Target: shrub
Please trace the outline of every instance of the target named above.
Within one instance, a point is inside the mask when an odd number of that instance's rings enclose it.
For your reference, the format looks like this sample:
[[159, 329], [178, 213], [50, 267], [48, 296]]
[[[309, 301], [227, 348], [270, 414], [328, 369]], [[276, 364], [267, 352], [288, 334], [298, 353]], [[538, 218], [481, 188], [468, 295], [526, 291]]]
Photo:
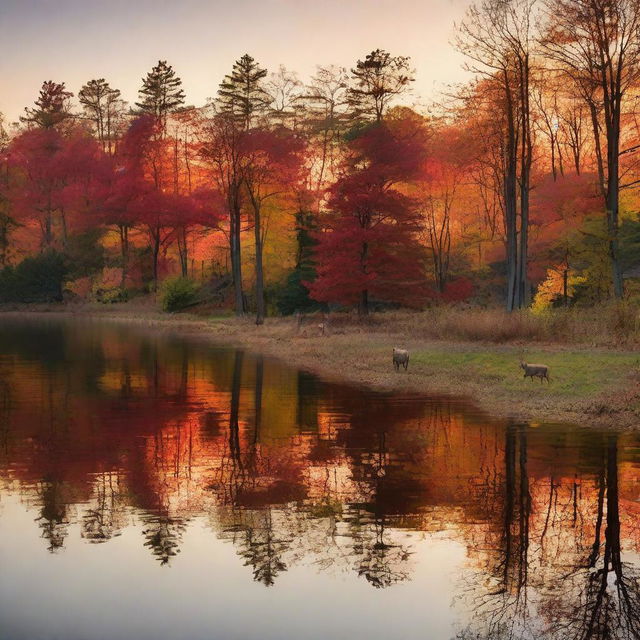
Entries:
[[179, 276], [168, 278], [162, 283], [160, 292], [162, 308], [167, 312], [174, 312], [182, 309], [195, 303], [199, 289], [198, 284], [189, 278]]
[[122, 272], [120, 268], [110, 267], [102, 270], [98, 277], [95, 278], [91, 288], [91, 295], [97, 301], [105, 304], [112, 303], [126, 302], [129, 298], [129, 292], [126, 288], [122, 287]]
[[326, 304], [319, 303], [310, 298], [308, 288], [302, 283], [313, 280], [315, 276], [315, 272], [311, 270], [305, 270], [297, 269], [289, 274], [285, 284], [277, 293], [276, 300], [277, 310], [283, 315], [290, 315], [297, 312], [309, 313], [326, 308]]
[[64, 255], [53, 250], [27, 258], [15, 267], [9, 266], [0, 271], [0, 302], [49, 302], [62, 300], [62, 286], [67, 270], [67, 264]]

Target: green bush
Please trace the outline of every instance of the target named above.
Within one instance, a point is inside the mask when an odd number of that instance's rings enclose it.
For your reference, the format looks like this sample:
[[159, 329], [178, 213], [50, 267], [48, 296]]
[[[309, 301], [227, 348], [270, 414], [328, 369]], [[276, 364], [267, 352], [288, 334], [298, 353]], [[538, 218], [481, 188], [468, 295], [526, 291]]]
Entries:
[[121, 303], [126, 302], [130, 299], [130, 291], [124, 288], [118, 287], [108, 289], [102, 288], [95, 288], [92, 290], [92, 294], [96, 301], [105, 304]]
[[302, 269], [298, 268], [290, 273], [285, 284], [278, 292], [276, 298], [278, 311], [283, 315], [290, 315], [297, 312], [310, 313], [320, 310], [326, 309], [326, 305], [312, 300], [309, 295], [309, 291], [303, 282], [315, 280], [315, 271], [311, 269]]
[[64, 255], [53, 250], [27, 258], [16, 266], [8, 266], [0, 271], [0, 302], [49, 302], [62, 300], [63, 282], [67, 272], [67, 262]]
[[198, 284], [189, 278], [178, 276], [166, 279], [161, 286], [160, 297], [163, 310], [167, 312], [173, 312], [178, 311], [195, 303], [199, 289]]

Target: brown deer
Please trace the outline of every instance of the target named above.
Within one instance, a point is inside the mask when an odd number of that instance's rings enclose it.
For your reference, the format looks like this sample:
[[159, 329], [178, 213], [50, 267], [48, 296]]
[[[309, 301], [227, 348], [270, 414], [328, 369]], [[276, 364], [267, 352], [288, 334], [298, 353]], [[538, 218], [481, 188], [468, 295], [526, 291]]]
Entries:
[[521, 361], [520, 366], [524, 371], [524, 378], [530, 377], [532, 382], [534, 377], [539, 377], [541, 384], [545, 379], [548, 383], [550, 382], [549, 375], [549, 370], [548, 366], [541, 364], [529, 364]]

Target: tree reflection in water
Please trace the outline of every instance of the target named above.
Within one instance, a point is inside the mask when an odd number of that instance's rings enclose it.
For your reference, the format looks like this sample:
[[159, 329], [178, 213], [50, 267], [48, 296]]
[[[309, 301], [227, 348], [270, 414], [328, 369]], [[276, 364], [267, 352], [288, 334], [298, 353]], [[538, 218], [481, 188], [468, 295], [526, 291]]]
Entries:
[[323, 572], [350, 572], [380, 590], [411, 579], [415, 567], [430, 560], [420, 553], [420, 536], [444, 536], [465, 546], [468, 567], [458, 579], [456, 607], [460, 612], [460, 638], [640, 638], [640, 583], [638, 514], [640, 498], [640, 450], [636, 436], [557, 425], [530, 426], [491, 419], [461, 401], [379, 394], [325, 382], [257, 356], [177, 340], [132, 333], [117, 326], [52, 323], [6, 328], [0, 336], [0, 490], [20, 492], [51, 552], [62, 552], [75, 530], [88, 543], [104, 543], [131, 527], [140, 532], [141, 543], [163, 567], [173, 565], [193, 523], [206, 522], [219, 538], [229, 542], [256, 582], [272, 587], [289, 568], [308, 564]]

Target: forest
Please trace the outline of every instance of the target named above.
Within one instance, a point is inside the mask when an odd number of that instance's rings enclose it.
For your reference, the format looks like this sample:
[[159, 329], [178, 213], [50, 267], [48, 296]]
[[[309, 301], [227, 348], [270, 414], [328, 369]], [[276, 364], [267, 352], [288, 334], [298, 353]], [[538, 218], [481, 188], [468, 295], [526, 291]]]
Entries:
[[189, 105], [178, 70], [162, 59], [142, 79], [137, 100], [130, 105], [106, 78], [92, 78], [76, 90], [60, 79], [45, 81], [17, 124], [0, 121], [0, 303], [92, 300], [108, 304], [156, 294], [168, 312], [203, 304], [253, 315], [258, 325], [269, 315], [355, 309], [362, 315], [384, 309], [418, 309], [443, 304], [542, 311], [554, 307], [594, 307], [607, 301], [640, 300], [640, 119], [640, 4], [634, 0], [486, 0], [472, 5], [455, 31], [454, 46], [465, 55], [471, 79], [466, 85], [453, 85], [426, 108], [416, 108], [412, 87], [417, 72], [408, 56], [376, 48], [350, 67], [320, 66], [305, 83], [285, 65], [270, 71], [248, 54], [241, 55], [204, 105]]

